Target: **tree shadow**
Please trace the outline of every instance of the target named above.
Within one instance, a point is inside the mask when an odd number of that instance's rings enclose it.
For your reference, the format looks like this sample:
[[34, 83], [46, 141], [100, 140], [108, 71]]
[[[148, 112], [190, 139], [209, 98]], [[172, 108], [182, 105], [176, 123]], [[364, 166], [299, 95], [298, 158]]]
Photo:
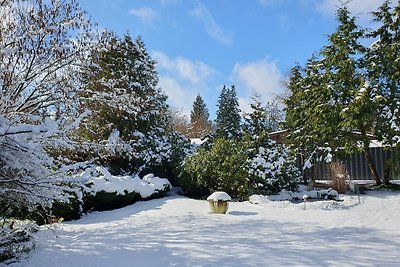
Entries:
[[241, 216], [253, 216], [259, 214], [256, 212], [250, 212], [236, 211], [232, 211], [227, 213], [228, 215]]

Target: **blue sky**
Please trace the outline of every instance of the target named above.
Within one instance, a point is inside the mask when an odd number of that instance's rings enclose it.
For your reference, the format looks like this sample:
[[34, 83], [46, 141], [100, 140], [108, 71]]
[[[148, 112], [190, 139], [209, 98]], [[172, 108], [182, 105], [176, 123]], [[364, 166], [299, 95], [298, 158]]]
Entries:
[[[326, 43], [326, 35], [332, 33], [336, 26], [334, 15], [338, 0], [111, 0], [78, 0], [82, 8], [86, 10], [93, 21], [97, 21], [100, 27], [112, 30], [122, 35], [127, 32], [134, 37], [141, 35], [148, 50], [158, 63], [157, 67], [160, 80], [159, 85], [169, 97], [169, 104], [188, 115], [196, 95], [200, 93], [205, 100], [211, 116], [214, 120], [217, 107], [218, 96], [223, 85], [236, 85], [241, 109], [247, 112], [251, 95], [255, 92], [259, 93], [264, 101], [268, 101], [286, 93], [282, 83], [289, 70], [297, 63], [304, 64], [309, 57]], [[360, 24], [366, 25], [370, 19], [369, 12], [377, 8], [384, 0], [353, 0], [349, 5], [350, 11], [359, 17]]]

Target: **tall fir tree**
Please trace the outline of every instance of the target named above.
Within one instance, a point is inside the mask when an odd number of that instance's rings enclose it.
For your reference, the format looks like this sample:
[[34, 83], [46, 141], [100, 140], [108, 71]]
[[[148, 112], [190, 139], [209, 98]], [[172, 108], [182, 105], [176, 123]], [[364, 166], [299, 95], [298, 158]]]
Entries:
[[389, 185], [391, 172], [400, 170], [395, 170], [398, 160], [395, 156], [394, 149], [400, 146], [400, 70], [400, 2], [395, 6], [391, 5], [391, 1], [387, 0], [379, 7], [377, 11], [373, 12], [374, 22], [378, 24], [377, 28], [369, 33], [369, 37], [377, 40], [368, 48], [366, 55], [366, 66], [368, 77], [372, 84], [376, 89], [373, 101], [377, 103], [380, 113], [377, 117], [377, 124], [375, 133], [381, 141], [391, 149], [387, 152], [390, 156], [386, 166], [390, 166], [385, 170], [384, 183]]
[[140, 173], [144, 171], [153, 172], [170, 159], [171, 153], [170, 135], [172, 126], [170, 122], [171, 118], [166, 101], [166, 97], [157, 86], [158, 82], [158, 76], [154, 60], [150, 57], [141, 38], [133, 40], [129, 35], [125, 35], [121, 38], [114, 34], [104, 33], [96, 49], [91, 52], [92, 64], [85, 70], [83, 83], [87, 86], [81, 95], [81, 101], [92, 111], [92, 115], [85, 120], [78, 133], [79, 141], [84, 142], [88, 149], [75, 151], [80, 157], [94, 158], [97, 164], [108, 166], [113, 173], [130, 172]]
[[[376, 102], [371, 100], [375, 92], [373, 87], [369, 83], [363, 71], [365, 49], [360, 43], [360, 38], [364, 37], [364, 30], [357, 25], [355, 17], [351, 16], [346, 6], [344, 5], [337, 10], [338, 27], [335, 32], [328, 37], [328, 45], [324, 46], [320, 53], [321, 59], [315, 58], [311, 59], [305, 69], [302, 77], [298, 70], [294, 69], [289, 88], [293, 93], [287, 102], [288, 108], [286, 123], [293, 132], [289, 138], [293, 141], [302, 143], [303, 148], [308, 151], [307, 155], [309, 159], [321, 159], [322, 154], [329, 152], [339, 155], [363, 150], [366, 155], [369, 168], [377, 184], [382, 183], [378, 173], [369, 148], [369, 135], [373, 132], [377, 114]], [[299, 107], [292, 105], [299, 103]]]
[[268, 133], [279, 130], [281, 124], [283, 120], [283, 115], [282, 111], [278, 106], [278, 104], [274, 101], [268, 102], [264, 105], [263, 105], [260, 94], [254, 93], [252, 97], [252, 102], [250, 105], [252, 111], [244, 116], [245, 123], [244, 126], [245, 130], [253, 134], [260, 134], [264, 132]]
[[191, 111], [190, 118], [190, 130], [189, 137], [192, 138], [203, 138], [207, 136], [207, 135], [211, 133], [211, 123], [209, 120], [209, 113], [203, 98], [198, 94], [193, 104], [193, 110]]
[[239, 138], [241, 131], [241, 118], [238, 100], [235, 87], [233, 84], [230, 89], [224, 86], [219, 97], [217, 114], [216, 121], [216, 136], [224, 138]]
[[105, 34], [100, 41], [98, 49], [92, 52], [92, 64], [85, 73], [86, 78], [84, 82], [87, 86], [81, 97], [83, 101], [93, 112], [86, 125], [86, 129], [83, 130], [85, 136], [92, 140], [106, 140], [114, 129], [118, 130], [123, 140], [130, 140], [134, 138], [136, 132], [146, 133], [157, 128], [166, 128], [168, 119], [168, 107], [166, 103], [166, 96], [157, 88], [158, 78], [154, 60], [149, 55], [140, 36], [134, 42], [129, 35], [124, 35], [122, 39], [112, 34]]

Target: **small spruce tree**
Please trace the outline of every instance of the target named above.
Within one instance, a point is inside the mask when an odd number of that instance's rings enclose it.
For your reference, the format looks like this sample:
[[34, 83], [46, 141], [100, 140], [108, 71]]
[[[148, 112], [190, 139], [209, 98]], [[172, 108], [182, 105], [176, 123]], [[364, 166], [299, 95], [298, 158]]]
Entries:
[[199, 93], [196, 98], [195, 102], [193, 104], [193, 110], [191, 111], [190, 118], [190, 132], [189, 137], [192, 138], [203, 138], [209, 134], [211, 133], [211, 123], [209, 120], [209, 113], [205, 103]]
[[230, 89], [224, 86], [219, 97], [217, 114], [216, 123], [216, 133], [217, 137], [228, 138], [239, 138], [241, 131], [241, 119], [239, 106], [235, 88], [233, 84]]

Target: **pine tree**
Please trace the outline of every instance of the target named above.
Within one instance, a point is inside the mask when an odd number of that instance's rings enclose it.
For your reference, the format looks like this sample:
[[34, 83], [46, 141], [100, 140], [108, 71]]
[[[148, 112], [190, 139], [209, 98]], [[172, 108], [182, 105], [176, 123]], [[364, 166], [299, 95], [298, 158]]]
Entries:
[[205, 103], [200, 95], [197, 95], [197, 96], [194, 103], [193, 104], [193, 110], [191, 111], [190, 118], [190, 132], [189, 137], [192, 138], [203, 138], [209, 134], [211, 133], [211, 123], [209, 120], [209, 113]]
[[216, 123], [216, 133], [217, 137], [228, 138], [238, 138], [241, 133], [241, 119], [239, 106], [235, 88], [232, 84], [231, 88], [227, 88], [224, 86], [219, 97], [217, 114]]
[[244, 127], [247, 132], [258, 135], [264, 132], [268, 133], [279, 130], [281, 121], [283, 120], [283, 115], [281, 110], [278, 105], [275, 101], [268, 102], [264, 105], [262, 105], [261, 96], [256, 93], [252, 97], [252, 102], [250, 106], [252, 110], [250, 114], [246, 114], [245, 119], [245, 123]]

